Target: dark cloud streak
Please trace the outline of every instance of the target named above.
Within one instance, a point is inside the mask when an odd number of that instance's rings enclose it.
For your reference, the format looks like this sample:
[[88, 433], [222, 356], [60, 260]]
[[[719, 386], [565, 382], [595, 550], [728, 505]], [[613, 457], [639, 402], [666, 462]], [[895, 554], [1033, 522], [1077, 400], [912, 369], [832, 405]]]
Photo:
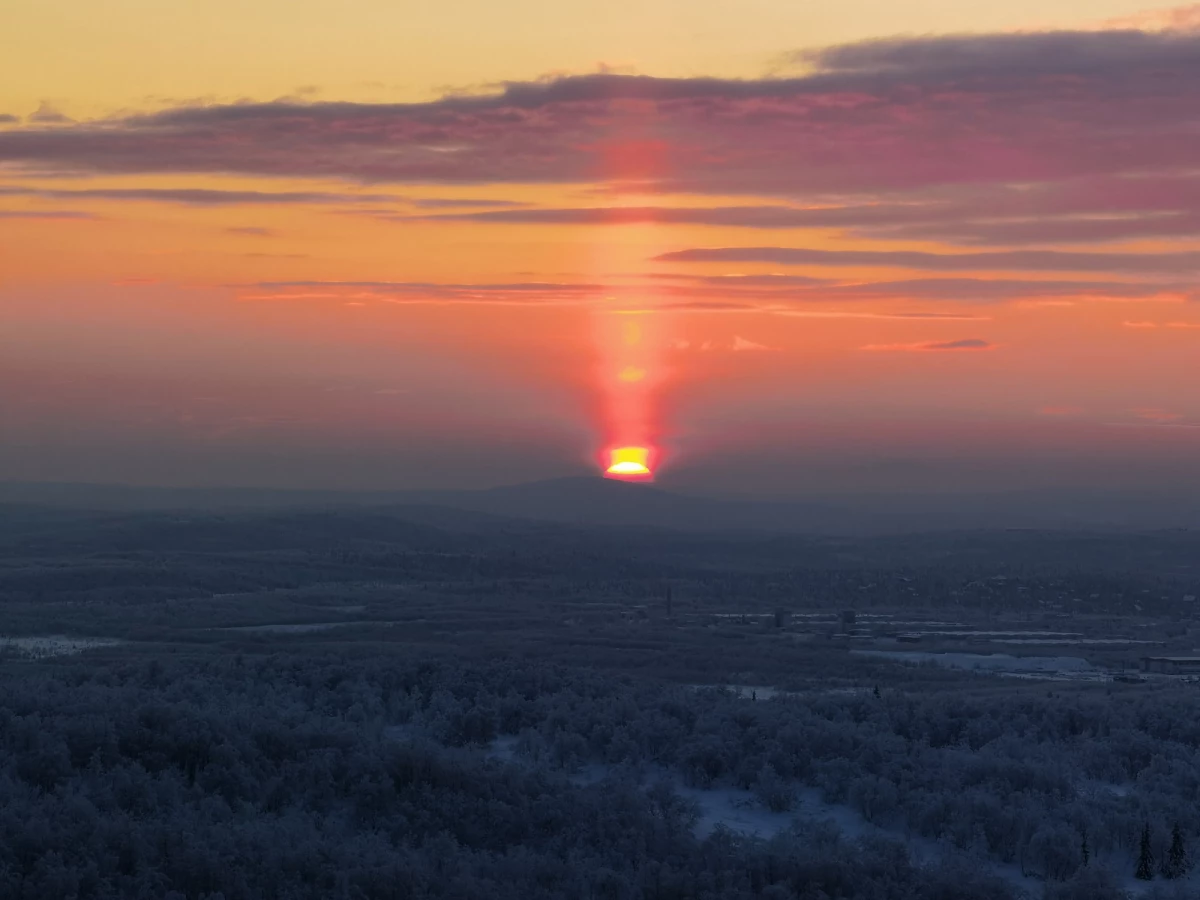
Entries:
[[983, 339], [973, 338], [939, 342], [930, 342], [903, 344], [885, 344], [867, 345], [860, 349], [867, 351], [930, 352], [982, 351], [994, 349], [995, 345]]
[[228, 227], [223, 230], [227, 233], [243, 236], [264, 237], [269, 237], [276, 236], [277, 232], [270, 228], [254, 226], [240, 226], [238, 227]]
[[[388, 302], [421, 303], [473, 303], [523, 305], [546, 305], [583, 303], [601, 298], [608, 289], [601, 284], [536, 282], [488, 283], [397, 282], [387, 281], [263, 281], [248, 285], [234, 285], [245, 299], [276, 300], [337, 299], [370, 299]], [[247, 289], [266, 293], [246, 294]]]
[[[1073, 299], [1142, 300], [1180, 296], [1190, 291], [1190, 286], [1107, 282], [969, 278], [930, 278], [858, 283], [746, 281], [733, 279], [669, 285], [660, 284], [612, 286], [599, 283], [544, 282], [478, 283], [359, 281], [266, 281], [234, 286], [245, 299], [305, 300], [310, 299], [368, 299], [418, 303], [595, 304], [698, 311], [747, 311], [776, 312], [823, 303], [892, 302], [929, 302], [979, 306], [1024, 301]], [[914, 318], [929, 318], [931, 313], [911, 313]]]
[[24, 196], [48, 199], [84, 199], [173, 203], [198, 206], [300, 204], [343, 204], [359, 202], [401, 202], [401, 198], [382, 194], [365, 194], [304, 191], [271, 192], [252, 190], [234, 190], [183, 188], [104, 188], [70, 189], [33, 188], [21, 186], [0, 186], [0, 196]]
[[454, 198], [418, 198], [410, 201], [413, 206], [424, 209], [447, 209], [480, 207], [499, 208], [514, 208], [525, 207], [530, 205], [522, 201], [494, 199]]
[[808, 266], [885, 267], [943, 271], [1051, 271], [1074, 272], [1185, 273], [1200, 272], [1200, 251], [1185, 251], [1169, 253], [1098, 253], [1028, 250], [946, 254], [915, 251], [841, 250], [773, 247], [737, 247], [733, 248], [689, 249], [662, 254], [654, 258], [660, 262], [718, 262]]
[[85, 211], [69, 210], [0, 210], [0, 219], [35, 220], [100, 221], [101, 217]]

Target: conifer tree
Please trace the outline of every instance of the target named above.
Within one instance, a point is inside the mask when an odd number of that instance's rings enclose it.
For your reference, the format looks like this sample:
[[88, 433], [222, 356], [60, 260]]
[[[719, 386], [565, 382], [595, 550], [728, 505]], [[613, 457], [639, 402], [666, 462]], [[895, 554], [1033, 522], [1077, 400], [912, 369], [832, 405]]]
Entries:
[[1163, 868], [1163, 876], [1169, 879], [1176, 879], [1184, 876], [1187, 872], [1189, 867], [1186, 850], [1179, 824], [1175, 823], [1172, 830], [1171, 842]]
[[1141, 837], [1138, 861], [1135, 875], [1137, 879], [1149, 881], [1153, 879], [1154, 868], [1149, 824], [1144, 825]]

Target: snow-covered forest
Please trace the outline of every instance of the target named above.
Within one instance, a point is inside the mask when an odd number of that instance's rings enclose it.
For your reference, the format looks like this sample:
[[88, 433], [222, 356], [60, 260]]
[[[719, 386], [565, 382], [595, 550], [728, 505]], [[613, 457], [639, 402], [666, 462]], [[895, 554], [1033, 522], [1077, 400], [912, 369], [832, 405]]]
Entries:
[[[1191, 640], [1183, 592], [1194, 590], [1179, 536], [1126, 548], [1128, 559], [1086, 566], [1087, 612], [1056, 613], [1053, 590], [1072, 596], [1083, 553], [1097, 553], [1090, 539], [1060, 545], [1061, 560], [1006, 537], [877, 546], [836, 544], [680, 543], [669, 535], [617, 542], [611, 536], [367, 519], [233, 518], [171, 523], [65, 518], [0, 531], [0, 606], [8, 633], [0, 653], [0, 896], [18, 898], [249, 900], [253, 898], [802, 898], [806, 900], [1115, 900], [1129, 896], [1196, 900], [1200, 887], [1192, 862], [1200, 851], [1200, 690], [1186, 678], [1126, 676], [1146, 646]], [[927, 661], [955, 647], [979, 658], [1007, 634], [1040, 634], [1047, 644], [1006, 645], [1006, 654], [1052, 662], [1020, 678], [864, 654], [860, 648], [888, 645], [896, 628], [920, 628]], [[1060, 675], [1053, 661], [1070, 652], [1086, 662], [1086, 681]], [[839, 609], [851, 584], [861, 621], [852, 629]], [[139, 576], [168, 590], [124, 591]], [[812, 586], [843, 585], [833, 603]]]

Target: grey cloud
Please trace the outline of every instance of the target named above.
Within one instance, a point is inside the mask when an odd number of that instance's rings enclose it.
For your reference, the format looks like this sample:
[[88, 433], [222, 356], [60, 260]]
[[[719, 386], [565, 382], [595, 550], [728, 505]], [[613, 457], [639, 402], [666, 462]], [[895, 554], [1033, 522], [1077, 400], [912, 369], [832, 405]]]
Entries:
[[682, 281], [719, 287], [739, 288], [744, 287], [784, 287], [807, 286], [830, 283], [829, 279], [798, 275], [765, 274], [747, 275], [719, 275], [711, 276], [668, 273], [652, 273], [650, 277], [667, 280]]
[[732, 312], [761, 311], [761, 307], [755, 303], [731, 301], [707, 300], [693, 300], [689, 301], [678, 301], [657, 305], [652, 308], [673, 311], [718, 312]]
[[291, 299], [310, 299], [352, 297], [404, 302], [533, 304], [577, 303], [599, 298], [612, 291], [601, 284], [537, 282], [487, 283], [398, 282], [381, 281], [265, 281], [236, 286], [239, 290], [254, 289], [268, 292], [262, 298]]
[[239, 227], [229, 227], [224, 229], [225, 233], [247, 236], [264, 237], [275, 236], [278, 232], [269, 228], [253, 226], [243, 226]]
[[842, 227], [859, 236], [904, 239], [932, 237], [949, 243], [989, 245], [1031, 245], [1053, 243], [1091, 243], [1163, 236], [1188, 236], [1200, 233], [1200, 179], [1190, 172], [1167, 175], [1096, 176], [1068, 178], [1056, 182], [1028, 185], [982, 185], [924, 192], [924, 196], [884, 198], [878, 203], [821, 210], [825, 224]]
[[82, 220], [97, 221], [102, 218], [86, 211], [68, 210], [0, 210], [0, 219], [58, 220]]
[[964, 339], [955, 341], [932, 343], [926, 344], [923, 348], [932, 351], [968, 350], [989, 349], [993, 346], [990, 342], [980, 339]]
[[876, 344], [864, 346], [860, 349], [870, 351], [917, 352], [940, 352], [989, 350], [994, 348], [993, 344], [985, 340], [979, 339], [961, 339], [952, 341], [936, 342], [906, 343], [888, 344]]
[[[233, 286], [244, 294], [265, 299], [368, 299], [407, 302], [521, 304], [590, 304], [611, 299], [643, 308], [706, 311], [750, 311], [781, 312], [814, 304], [868, 301], [926, 302], [985, 305], [1040, 299], [1096, 299], [1141, 300], [1189, 292], [1189, 286], [1107, 282], [969, 278], [941, 278], [858, 283], [805, 282], [801, 283], [707, 283], [616, 286], [593, 283], [523, 281], [473, 284], [467, 283], [365, 281], [266, 281]], [[923, 312], [896, 312], [887, 317], [956, 318], [962, 315]]]
[[1163, 285], [1139, 283], [967, 278], [944, 278], [940, 279], [915, 279], [829, 286], [811, 290], [813, 295], [819, 294], [832, 299], [906, 299], [988, 304], [1025, 300], [1075, 298], [1091, 298], [1136, 300], [1182, 294], [1191, 289], [1186, 285]]
[[414, 206], [425, 209], [444, 209], [481, 207], [502, 208], [515, 208], [529, 206], [524, 202], [511, 200], [459, 198], [421, 198], [408, 201]]
[[955, 244], [980, 246], [1097, 243], [1159, 237], [1184, 237], [1200, 235], [1200, 212], [1186, 211], [1154, 215], [1033, 219], [1012, 221], [948, 221], [887, 227], [868, 227], [854, 230], [862, 236], [886, 239], [931, 238]]
[[749, 206], [696, 208], [655, 206], [651, 207], [601, 207], [501, 210], [417, 217], [395, 216], [396, 221], [466, 221], [486, 223], [576, 225], [613, 225], [643, 223], [679, 224], [770, 229], [809, 227], [836, 224], [839, 217], [836, 210], [806, 209], [778, 206]]
[[827, 282], [793, 285], [747, 285], [711, 283], [681, 284], [660, 287], [654, 294], [660, 297], [685, 299], [689, 302], [699, 298], [736, 299], [772, 309], [798, 303], [873, 301], [922, 301], [985, 305], [1030, 300], [1140, 300], [1156, 298], [1173, 299], [1189, 296], [1194, 289], [1190, 283], [1150, 283], [1114, 281], [1055, 280], [967, 277], [915, 278], [879, 281]]
[[968, 320], [980, 318], [973, 316], [965, 316], [960, 314], [946, 313], [923, 313], [906, 313], [884, 314], [876, 314], [886, 318], [935, 320], [939, 319], [948, 320]]
[[88, 199], [156, 202], [203, 206], [264, 204], [340, 204], [360, 202], [385, 202], [399, 199], [389, 195], [377, 194], [336, 193], [313, 191], [268, 192], [253, 190], [228, 190], [185, 188], [111, 188], [65, 189], [32, 188], [8, 185], [0, 187], [0, 195], [27, 196], [51, 199]]
[[8, 114], [0, 114], [0, 124], [10, 124], [19, 122], [20, 118], [14, 115]]
[[1146, 273], [1187, 273], [1200, 271], [1200, 251], [1186, 251], [1163, 253], [1095, 253], [1043, 250], [1023, 250], [946, 254], [915, 251], [833, 250], [773, 247], [738, 247], [732, 248], [690, 249], [661, 254], [654, 259], [663, 262], [704, 262], [759, 263], [782, 265], [893, 267], [941, 271], [999, 270], [1018, 271], [1082, 271]]
[[434, 289], [494, 291], [506, 290], [543, 291], [565, 291], [594, 292], [604, 290], [604, 285], [592, 283], [520, 282], [484, 283], [401, 282], [385, 281], [321, 281], [304, 280], [300, 281], [270, 281], [256, 282], [251, 286], [264, 288], [317, 287], [357, 288], [414, 291]]
[[37, 109], [29, 117], [29, 122], [40, 124], [64, 124], [71, 123], [74, 121], [47, 102], [42, 102]]
[[[1060, 182], [1036, 185], [978, 185], [886, 195], [877, 202], [817, 205], [804, 207], [773, 205], [702, 207], [645, 206], [486, 210], [438, 216], [412, 217], [426, 222], [443, 220], [536, 225], [616, 225], [636, 223], [676, 224], [761, 229], [838, 228], [863, 237], [899, 238], [930, 237], [957, 244], [1031, 244], [1111, 241], [1142, 236], [1179, 236], [1200, 232], [1200, 179], [1190, 175], [1163, 177], [1118, 177], [1067, 178]], [[380, 217], [399, 222], [410, 221], [410, 217], [388, 211]]]
[[869, 312], [843, 309], [830, 310], [792, 309], [777, 312], [778, 314], [790, 317], [820, 319], [906, 320], [959, 321], [988, 321], [990, 317], [967, 313], [905, 312]]

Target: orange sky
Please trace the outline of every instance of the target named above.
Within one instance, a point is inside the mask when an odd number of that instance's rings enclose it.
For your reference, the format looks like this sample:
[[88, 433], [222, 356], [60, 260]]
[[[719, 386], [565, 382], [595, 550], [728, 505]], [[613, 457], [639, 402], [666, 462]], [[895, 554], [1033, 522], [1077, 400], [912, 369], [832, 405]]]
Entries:
[[1200, 13], [1193, 7], [1144, 12], [1137, 3], [1054, 0], [977, 11], [962, 3], [748, 4], [657, 2], [566, 7], [533, 0], [504, 7], [464, 2], [428, 7], [406, 20], [392, 4], [353, 2], [332, 23], [317, 4], [259, 4], [247, 15], [222, 2], [167, 15], [158, 4], [124, 0], [99, 10], [19, 2], [0, 11], [0, 28], [31, 36], [0, 63], [0, 479], [356, 487], [480, 486], [596, 470], [612, 446], [650, 445], [664, 483], [723, 493], [854, 488], [1005, 488], [1037, 485], [1142, 486], [1200, 477], [1200, 290], [1200, 178], [1194, 173], [1200, 88]]

